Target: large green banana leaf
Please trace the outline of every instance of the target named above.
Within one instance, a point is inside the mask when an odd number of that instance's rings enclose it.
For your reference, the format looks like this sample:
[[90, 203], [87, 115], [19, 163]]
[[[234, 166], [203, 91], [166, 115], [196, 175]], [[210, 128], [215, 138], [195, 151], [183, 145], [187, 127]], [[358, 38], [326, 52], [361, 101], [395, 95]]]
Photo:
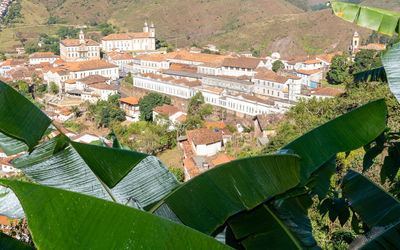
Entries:
[[14, 155], [27, 150], [29, 148], [28, 147], [25, 143], [20, 140], [10, 137], [0, 132], [0, 148], [9, 156]]
[[400, 42], [397, 42], [391, 47], [382, 53], [382, 62], [384, 66], [386, 71], [390, 89], [398, 101], [399, 103], [400, 101]]
[[350, 22], [354, 22], [360, 26], [372, 29], [384, 34], [392, 36], [395, 32], [399, 33], [400, 13], [394, 12], [389, 11], [371, 7], [348, 3], [332, 1], [330, 1], [333, 10], [336, 15], [341, 18], [345, 20]]
[[315, 240], [312, 235], [312, 227], [309, 219], [307, 215], [307, 211], [312, 202], [308, 195], [298, 196], [300, 197], [291, 198], [266, 205], [262, 205], [249, 212], [246, 211], [234, 216], [227, 221], [232, 231], [237, 244], [241, 245], [247, 249], [289, 249], [318, 248]]
[[[27, 99], [5, 83], [0, 81], [0, 132], [1, 132], [9, 136], [22, 141], [28, 146], [30, 151], [36, 146], [49, 126], [51, 121], [44, 113]], [[0, 145], [4, 147], [8, 145], [4, 143]], [[6, 147], [5, 151], [7, 151]]]
[[324, 124], [314, 129], [286, 145], [283, 149], [291, 150], [301, 157], [301, 183], [305, 184], [313, 172], [319, 168], [333, 156], [340, 152], [347, 152], [361, 147], [368, 143], [380, 135], [384, 130], [386, 126], [387, 109], [384, 99], [379, 99], [366, 104]]
[[396, 223], [398, 224], [391, 225], [387, 227], [383, 227], [375, 228], [365, 235], [360, 236], [360, 237], [353, 241], [349, 247], [349, 249], [400, 249], [400, 222]]
[[387, 79], [385, 69], [384, 67], [380, 67], [378, 68], [372, 69], [361, 72], [354, 74], [354, 80], [356, 83], [362, 81], [362, 82], [379, 81], [383, 81], [383, 82], [387, 81]]
[[384, 190], [379, 187], [374, 183], [355, 171], [349, 171], [344, 178], [342, 188], [344, 197], [347, 199], [349, 204], [352, 208], [370, 228], [378, 226], [386, 226], [400, 220], [400, 202]]
[[[72, 142], [71, 144], [66, 137], [59, 135], [40, 145], [30, 154], [26, 153], [12, 161], [14, 167], [21, 169], [29, 178], [38, 183], [48, 186], [85, 194], [99, 198], [126, 204], [132, 200], [136, 202], [142, 207], [146, 207], [158, 202], [173, 190], [179, 186], [179, 182], [163, 163], [155, 157], [130, 151]], [[6, 205], [0, 205], [0, 213], [8, 216], [21, 218], [24, 214], [7, 213]], [[7, 196], [2, 199], [11, 199], [10, 204], [16, 204], [11, 202], [13, 197]]]
[[0, 248], [3, 250], [33, 250], [34, 248], [18, 240], [13, 238], [10, 236], [4, 234], [0, 232]]
[[27, 216], [28, 224], [34, 243], [38, 249], [168, 249], [229, 249], [229, 247], [206, 235], [185, 226], [130, 207], [89, 196], [36, 184], [0, 179], [0, 184], [9, 187], [17, 196]]
[[155, 207], [151, 211], [158, 215], [166, 217], [172, 220], [179, 221], [188, 226], [207, 234], [213, 234], [218, 228], [224, 224], [229, 217], [241, 211], [252, 209], [275, 196], [285, 192], [299, 184], [300, 178], [300, 158], [295, 155], [284, 154], [278, 155], [261, 156], [238, 160], [218, 166], [189, 181], [174, 191]]

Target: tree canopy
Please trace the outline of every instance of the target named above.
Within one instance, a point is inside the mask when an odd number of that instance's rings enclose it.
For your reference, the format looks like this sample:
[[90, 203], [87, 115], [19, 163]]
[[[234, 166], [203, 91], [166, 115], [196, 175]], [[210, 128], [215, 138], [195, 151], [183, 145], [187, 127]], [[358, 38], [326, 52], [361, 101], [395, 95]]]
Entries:
[[153, 117], [152, 118], [153, 113], [152, 112], [153, 108], [157, 107], [158, 106], [162, 106], [165, 104], [171, 105], [171, 100], [169, 97], [161, 95], [157, 93], [151, 93], [139, 99], [138, 106], [139, 104], [140, 115], [140, 119], [143, 120], [148, 121], [152, 121]]

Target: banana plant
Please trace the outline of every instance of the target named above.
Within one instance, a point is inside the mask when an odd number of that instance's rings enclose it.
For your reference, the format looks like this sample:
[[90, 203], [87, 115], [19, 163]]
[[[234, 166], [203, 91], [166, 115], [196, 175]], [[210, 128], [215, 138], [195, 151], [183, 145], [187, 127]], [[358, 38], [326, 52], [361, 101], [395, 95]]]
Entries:
[[[171, 175], [168, 170], [160, 175], [165, 169], [160, 167], [161, 163], [154, 157], [134, 152], [113, 148], [109, 148], [72, 142], [62, 134], [39, 145], [42, 135], [32, 142], [33, 148], [29, 148], [30, 152], [13, 160], [13, 164], [34, 181], [43, 185], [81, 193], [106, 200], [138, 207], [136, 204], [142, 205], [155, 214], [176, 222], [193, 228], [211, 236], [217, 235], [221, 230], [226, 229], [226, 243], [232, 246], [243, 246], [250, 249], [262, 246], [266, 248], [275, 246], [269, 243], [272, 238], [287, 243], [286, 247], [305, 247], [310, 248], [317, 247], [312, 234], [311, 224], [307, 215], [309, 194], [305, 191], [304, 184], [310, 185], [309, 178], [313, 178], [320, 193], [325, 187], [330, 171], [325, 169], [326, 163], [336, 153], [357, 148], [372, 140], [382, 132], [386, 123], [386, 106], [382, 99], [367, 104], [309, 132], [284, 148], [298, 154], [302, 159], [292, 154], [282, 154], [238, 160], [215, 168], [182, 185], [166, 181], [167, 186], [163, 187], [164, 181], [169, 179]], [[0, 212], [15, 217], [29, 216], [30, 209], [23, 206], [19, 193], [5, 185], [0, 191]], [[0, 130], [11, 139], [22, 143], [22, 135], [11, 137], [6, 127]], [[16, 97], [14, 102], [8, 101], [1, 104], [18, 107], [20, 101]], [[318, 146], [314, 153], [302, 148], [307, 144]], [[256, 221], [263, 221], [263, 226], [253, 230], [249, 230]], [[12, 89], [7, 86], [2, 86], [5, 90], [12, 93]], [[32, 232], [40, 229], [29, 226]], [[47, 127], [47, 123], [37, 125]], [[161, 199], [155, 206], [151, 204]], [[269, 228], [269, 220], [274, 222]], [[147, 163], [144, 167], [140, 167], [143, 162]], [[145, 162], [150, 158], [152, 162]]]
[[[383, 34], [391, 36], [396, 35], [400, 37], [400, 13], [385, 10], [361, 5], [334, 1], [330, 1], [334, 14], [339, 17], [347, 21], [352, 22], [363, 27], [371, 29]], [[398, 101], [400, 101], [400, 44], [398, 41], [382, 53], [382, 61], [389, 85], [392, 92]], [[356, 79], [365, 80], [369, 80], [372, 78], [382, 78], [383, 70], [381, 69], [377, 69], [367, 72], [362, 72], [356, 76]]]

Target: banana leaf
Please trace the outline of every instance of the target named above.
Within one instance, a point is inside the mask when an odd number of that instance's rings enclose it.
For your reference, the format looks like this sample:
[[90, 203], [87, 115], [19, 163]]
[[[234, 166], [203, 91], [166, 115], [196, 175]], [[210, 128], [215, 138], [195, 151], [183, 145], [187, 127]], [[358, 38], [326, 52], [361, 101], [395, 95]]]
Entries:
[[332, 1], [330, 1], [334, 14], [343, 19], [350, 22], [354, 22], [358, 25], [377, 31], [384, 34], [392, 36], [395, 32], [399, 33], [400, 13], [394, 12], [389, 11], [371, 7], [348, 3]]
[[133, 208], [85, 195], [30, 183], [0, 179], [0, 184], [9, 187], [14, 191], [27, 215], [28, 226], [37, 249], [229, 249], [229, 247], [208, 236], [187, 227], [153, 215]]
[[394, 44], [390, 48], [383, 52], [381, 58], [386, 71], [390, 89], [396, 98], [399, 103], [400, 101], [400, 42], [398, 42]]
[[3, 250], [33, 250], [34, 248], [10, 236], [3, 234], [0, 230], [0, 248]]
[[8, 136], [3, 133], [0, 132], [0, 147], [4, 152], [5, 154], [9, 156], [13, 155], [26, 151], [28, 148], [28, 146], [23, 142], [22, 141]]
[[386, 122], [387, 110], [385, 102], [382, 98], [368, 103], [343, 115], [320, 126], [303, 135], [290, 143], [283, 148], [285, 150], [291, 150], [297, 154], [302, 158], [301, 163], [301, 184], [305, 184], [313, 172], [319, 168], [333, 156], [340, 152], [347, 152], [361, 147], [370, 142], [380, 135], [384, 130], [386, 126]]
[[216, 229], [223, 225], [229, 217], [239, 212], [252, 209], [275, 196], [281, 194], [294, 187], [299, 183], [300, 179], [299, 173], [300, 169], [300, 158], [295, 155], [282, 154], [280, 155], [274, 155], [253, 157], [234, 161], [220, 165], [191, 180], [178, 188], [151, 210], [158, 215], [177, 220], [190, 227], [210, 235], [214, 233]]
[[385, 227], [381, 227], [373, 228], [370, 232], [365, 235], [360, 236], [360, 237], [353, 241], [349, 247], [349, 249], [400, 249], [400, 222], [397, 222], [396, 224]]
[[42, 138], [50, 124], [51, 120], [38, 108], [27, 99], [5, 83], [0, 81], [0, 132], [23, 142], [27, 145], [31, 152]]
[[305, 248], [309, 249], [313, 248], [318, 249], [316, 242], [312, 235], [312, 228], [311, 223], [307, 215], [307, 211], [312, 203], [308, 195], [304, 195], [297, 197], [279, 201], [274, 204], [262, 205], [251, 211], [242, 212], [234, 216], [228, 220], [228, 224], [233, 234], [234, 239], [231, 238], [230, 242], [231, 246], [242, 246], [247, 249], [301, 249]]
[[[169, 171], [167, 167], [155, 157], [130, 151], [71, 142], [65, 136], [59, 135], [40, 145], [30, 154], [25, 154], [11, 161], [15, 167], [22, 170], [30, 179], [38, 183], [48, 186], [80, 193], [124, 204], [136, 201], [140, 206], [145, 208], [152, 205], [160, 200], [180, 185], [173, 174]], [[0, 208], [0, 214], [4, 212]]]
[[361, 81], [364, 82], [377, 81], [381, 81], [386, 82], [387, 80], [385, 69], [384, 67], [380, 67], [378, 68], [372, 69], [354, 74], [354, 80], [356, 83]]
[[370, 228], [380, 226], [387, 226], [400, 219], [400, 202], [395, 198], [362, 175], [353, 171], [349, 171], [344, 177], [342, 186], [343, 196], [347, 199], [350, 206]]

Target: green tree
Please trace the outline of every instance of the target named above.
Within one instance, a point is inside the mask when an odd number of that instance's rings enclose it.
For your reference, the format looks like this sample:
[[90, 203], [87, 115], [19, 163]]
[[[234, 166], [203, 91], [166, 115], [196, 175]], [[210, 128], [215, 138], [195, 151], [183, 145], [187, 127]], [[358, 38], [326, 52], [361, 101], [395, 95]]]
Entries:
[[55, 82], [50, 82], [50, 93], [54, 94], [58, 94], [59, 92], [59, 88]]
[[327, 74], [327, 79], [329, 83], [334, 84], [339, 84], [344, 83], [348, 81], [351, 79], [351, 75], [349, 72], [351, 64], [351, 61], [349, 57], [344, 53], [341, 55], [335, 55], [332, 59], [332, 63], [331, 63], [329, 72]]
[[282, 61], [278, 60], [276, 60], [272, 65], [272, 69], [274, 72], [278, 72], [280, 69], [284, 69], [285, 67], [285, 66]]
[[151, 93], [139, 99], [138, 106], [139, 104], [140, 115], [140, 119], [143, 120], [148, 121], [152, 121], [153, 117], [152, 116], [153, 112], [152, 109], [158, 106], [162, 106], [165, 104], [171, 104], [171, 100], [169, 97], [161, 95], [157, 93]]
[[111, 123], [116, 121], [120, 122], [125, 120], [125, 111], [120, 108], [118, 100], [120, 99], [120, 95], [110, 95], [107, 101], [99, 100], [96, 105], [90, 105], [89, 108], [89, 115], [91, 115], [99, 126], [110, 127]]
[[29, 86], [25, 81], [21, 80], [19, 80], [18, 82], [17, 80], [18, 89], [20, 92], [25, 93], [25, 94], [29, 92]]
[[4, 61], [8, 59], [7, 58], [4, 52], [0, 52], [0, 61]]
[[185, 178], [184, 174], [184, 170], [181, 168], [170, 168], [170, 170], [175, 176], [179, 182], [183, 183]]
[[382, 67], [382, 64], [380, 56], [380, 52], [373, 50], [361, 50], [356, 54], [352, 68], [352, 73], [357, 73], [371, 69]]
[[56, 35], [62, 39], [65, 39], [67, 37], [71, 38], [69, 39], [78, 38], [79, 29], [75, 29], [74, 27], [68, 26], [59, 26], [59, 27], [56, 34], [58, 34]]
[[201, 92], [197, 92], [189, 101], [189, 102], [187, 110], [188, 115], [190, 115], [195, 116], [202, 108], [203, 104], [205, 104], [204, 97]]

